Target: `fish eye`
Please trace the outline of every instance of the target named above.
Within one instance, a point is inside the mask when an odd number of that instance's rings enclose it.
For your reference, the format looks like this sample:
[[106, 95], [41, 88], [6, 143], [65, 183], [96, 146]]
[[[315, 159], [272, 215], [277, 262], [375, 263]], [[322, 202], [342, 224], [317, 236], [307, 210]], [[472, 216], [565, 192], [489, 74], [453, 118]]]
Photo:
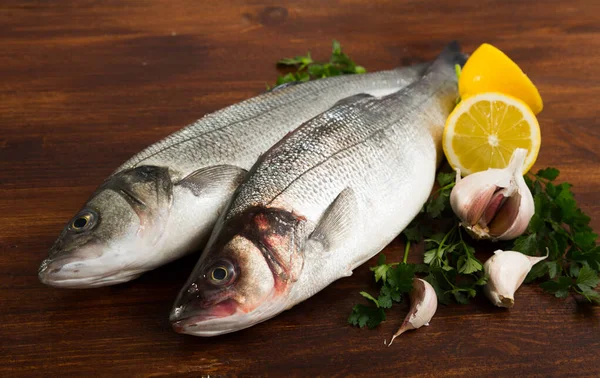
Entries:
[[91, 229], [95, 225], [97, 217], [96, 213], [90, 210], [85, 210], [87, 211], [82, 212], [76, 216], [70, 225], [70, 229], [76, 232], [80, 232]]
[[218, 281], [222, 281], [226, 279], [228, 275], [228, 271], [223, 267], [217, 267], [213, 269], [211, 276], [213, 280]]
[[210, 269], [210, 281], [214, 284], [225, 284], [231, 282], [234, 276], [235, 272], [233, 266], [227, 262], [223, 262], [216, 265]]

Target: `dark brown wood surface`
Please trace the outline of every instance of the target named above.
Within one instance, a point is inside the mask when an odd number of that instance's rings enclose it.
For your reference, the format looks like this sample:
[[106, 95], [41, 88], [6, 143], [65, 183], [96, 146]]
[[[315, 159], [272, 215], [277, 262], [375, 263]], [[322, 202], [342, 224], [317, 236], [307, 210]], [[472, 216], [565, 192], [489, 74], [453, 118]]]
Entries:
[[[440, 307], [430, 327], [401, 336], [390, 349], [383, 345], [405, 316], [406, 306], [392, 310], [388, 320], [375, 330], [361, 330], [346, 325], [351, 306], [362, 301], [357, 292], [372, 286], [367, 264], [295, 308], [248, 330], [214, 338], [199, 338], [173, 333], [167, 318], [175, 295], [184, 282], [197, 256], [191, 256], [119, 286], [88, 290], [59, 290], [38, 283], [37, 267], [65, 223], [110, 172], [136, 152], [207, 113], [260, 93], [277, 76], [274, 61], [310, 50], [315, 58], [328, 58], [332, 39], [338, 39], [355, 60], [372, 71], [433, 58], [450, 39], [458, 39], [469, 52], [485, 41], [497, 45], [522, 66], [539, 87], [546, 107], [539, 117], [544, 140], [536, 167], [555, 166], [561, 170], [563, 179], [573, 183], [578, 203], [593, 217], [592, 228], [600, 232], [600, 120], [600, 2], [590, 0], [524, 1], [461, 1], [194, 1], [3, 1], [0, 5], [0, 376], [119, 376], [207, 375], [214, 376], [262, 375], [275, 376], [600, 376], [600, 308], [578, 305], [573, 298], [558, 301], [535, 285], [522, 287], [510, 312], [492, 307], [484, 297], [469, 305]], [[397, 241], [385, 251], [391, 259], [399, 259], [402, 246]]]

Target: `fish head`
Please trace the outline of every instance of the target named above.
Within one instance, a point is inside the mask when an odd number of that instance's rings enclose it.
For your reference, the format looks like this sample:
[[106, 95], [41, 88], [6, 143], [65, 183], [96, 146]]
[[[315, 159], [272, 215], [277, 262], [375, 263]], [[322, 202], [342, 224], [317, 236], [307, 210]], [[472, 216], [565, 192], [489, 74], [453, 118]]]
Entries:
[[177, 298], [170, 317], [173, 327], [177, 332], [201, 336], [213, 336], [246, 328], [274, 316], [287, 308], [289, 294], [303, 267], [303, 257], [300, 252], [301, 248], [298, 242], [304, 221], [291, 213], [275, 209], [253, 209], [216, 228], [207, 246], [193, 272]]
[[152, 252], [152, 246], [156, 244], [164, 230], [171, 203], [171, 182], [165, 168], [144, 166], [118, 173], [110, 177], [104, 184], [100, 186], [84, 206], [67, 224], [51, 248], [48, 256], [41, 264], [38, 275], [41, 282], [51, 286], [70, 288], [81, 288], [110, 285], [131, 280], [149, 269], [143, 265], [148, 260], [140, 257]]

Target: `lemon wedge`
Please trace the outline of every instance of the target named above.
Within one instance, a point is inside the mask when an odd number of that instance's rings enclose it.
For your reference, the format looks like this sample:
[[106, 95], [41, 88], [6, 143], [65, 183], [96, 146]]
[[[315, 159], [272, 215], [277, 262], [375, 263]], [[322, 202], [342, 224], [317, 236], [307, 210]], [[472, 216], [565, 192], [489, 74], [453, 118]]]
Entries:
[[527, 172], [535, 162], [540, 148], [541, 140], [539, 124], [534, 114], [527, 104], [520, 100], [511, 96], [495, 92], [475, 94], [462, 100], [451, 113], [446, 122], [443, 137], [443, 148], [448, 161], [453, 168], [459, 168], [463, 176], [490, 168], [506, 168], [514, 149], [523, 148], [529, 151], [525, 160], [523, 175]]
[[463, 99], [479, 93], [492, 92], [500, 92], [518, 98], [529, 106], [534, 114], [538, 114], [543, 108], [543, 102], [537, 88], [519, 67], [519, 66], [500, 50], [489, 44], [483, 44], [477, 48], [469, 58], [463, 68], [459, 80], [459, 93]]

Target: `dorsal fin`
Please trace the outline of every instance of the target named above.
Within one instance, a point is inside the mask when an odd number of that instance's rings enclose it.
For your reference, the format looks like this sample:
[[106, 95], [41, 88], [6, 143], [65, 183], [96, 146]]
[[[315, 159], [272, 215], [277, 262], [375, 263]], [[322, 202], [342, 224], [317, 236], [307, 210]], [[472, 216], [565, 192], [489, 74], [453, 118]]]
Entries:
[[334, 104], [334, 108], [336, 106], [350, 104], [358, 101], [362, 99], [373, 98], [375, 97], [371, 95], [366, 93], [360, 93], [342, 99], [338, 101]]
[[289, 82], [278, 85], [268, 90], [268, 91], [265, 93], [278, 91], [285, 88], [297, 85], [303, 83], [301, 82], [295, 81], [297, 82]]

